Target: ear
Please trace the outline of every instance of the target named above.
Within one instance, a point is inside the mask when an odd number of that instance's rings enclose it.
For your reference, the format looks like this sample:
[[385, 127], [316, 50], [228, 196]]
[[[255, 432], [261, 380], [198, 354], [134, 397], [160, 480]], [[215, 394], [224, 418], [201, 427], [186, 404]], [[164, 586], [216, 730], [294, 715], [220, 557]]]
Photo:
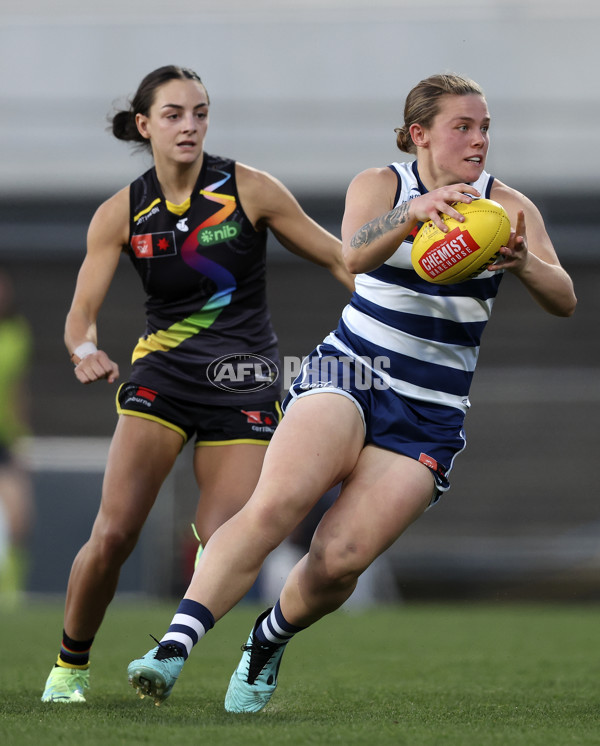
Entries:
[[142, 137], [146, 139], [150, 139], [150, 134], [148, 126], [148, 117], [142, 114], [138, 113], [135, 118], [136, 125], [138, 130]]
[[418, 147], [427, 147], [429, 142], [428, 132], [422, 125], [418, 124], [412, 124], [409, 129], [410, 134], [414, 144]]

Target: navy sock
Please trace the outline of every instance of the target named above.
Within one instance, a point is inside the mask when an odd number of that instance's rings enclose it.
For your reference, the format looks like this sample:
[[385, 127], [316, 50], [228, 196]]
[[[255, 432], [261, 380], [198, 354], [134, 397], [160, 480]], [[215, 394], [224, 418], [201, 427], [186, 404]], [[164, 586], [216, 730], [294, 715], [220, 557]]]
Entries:
[[176, 644], [182, 651], [184, 659], [188, 657], [194, 645], [213, 627], [215, 622], [212, 613], [203, 605], [190, 599], [183, 599], [166, 633], [161, 640], [161, 644]]
[[306, 628], [290, 624], [285, 618], [281, 610], [279, 599], [271, 612], [254, 631], [254, 636], [258, 642], [265, 643], [285, 644], [298, 632]]

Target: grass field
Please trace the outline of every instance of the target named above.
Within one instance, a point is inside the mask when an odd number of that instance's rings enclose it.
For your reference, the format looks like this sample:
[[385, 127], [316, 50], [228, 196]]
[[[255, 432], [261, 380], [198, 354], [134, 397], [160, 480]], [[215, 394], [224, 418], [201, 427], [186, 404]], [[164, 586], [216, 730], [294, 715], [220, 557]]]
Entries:
[[28, 602], [19, 612], [0, 614], [2, 653], [0, 672], [0, 742], [5, 746], [156, 744], [264, 745], [353, 744], [416, 746], [534, 746], [600, 744], [600, 655], [600, 607], [593, 605], [402, 605], [361, 612], [337, 612], [297, 637], [284, 656], [279, 687], [267, 709], [256, 715], [231, 715], [223, 710], [223, 696], [258, 608], [242, 604], [216, 626], [191, 656], [170, 699], [157, 709], [149, 699], [140, 701], [126, 682], [126, 665], [153, 645], [148, 634], [162, 635], [177, 604], [155, 604], [118, 600], [112, 605], [93, 649], [92, 687], [86, 705], [50, 705], [40, 703], [41, 691], [59, 644], [63, 608], [57, 603]]

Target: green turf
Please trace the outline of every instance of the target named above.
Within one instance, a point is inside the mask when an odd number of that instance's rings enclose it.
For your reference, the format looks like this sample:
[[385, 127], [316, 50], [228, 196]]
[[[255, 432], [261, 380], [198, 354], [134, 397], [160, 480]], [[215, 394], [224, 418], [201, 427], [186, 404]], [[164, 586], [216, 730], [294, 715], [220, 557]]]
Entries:
[[62, 619], [61, 605], [29, 601], [18, 613], [0, 613], [2, 656], [0, 663], [0, 743], [6, 746], [157, 744], [268, 746], [311, 744], [353, 744], [413, 746], [535, 746], [600, 744], [600, 703], [598, 639], [600, 634], [600, 607], [593, 605], [404, 605], [367, 612], [338, 612], [296, 638], [284, 656], [278, 691], [267, 708], [257, 715], [230, 715], [223, 710], [223, 696], [257, 609], [244, 604], [221, 621], [191, 656], [170, 699], [157, 709], [149, 699], [140, 701], [126, 682], [126, 664], [154, 645], [148, 634], [162, 635], [177, 604], [140, 604], [119, 600], [112, 605], [92, 652], [92, 685], [86, 705], [41, 704], [41, 689], [58, 649]]

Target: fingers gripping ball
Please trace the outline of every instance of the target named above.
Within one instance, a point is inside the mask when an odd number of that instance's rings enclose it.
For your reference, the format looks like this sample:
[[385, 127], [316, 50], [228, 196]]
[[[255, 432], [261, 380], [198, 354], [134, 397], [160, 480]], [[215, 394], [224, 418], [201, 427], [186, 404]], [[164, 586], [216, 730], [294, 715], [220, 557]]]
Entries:
[[500, 247], [507, 244], [510, 236], [510, 220], [504, 208], [496, 202], [488, 199], [477, 199], [469, 203], [454, 203], [453, 207], [465, 217], [465, 221], [461, 223], [445, 215], [441, 216], [450, 231], [444, 233], [431, 221], [426, 222], [418, 232], [414, 240], [411, 255], [412, 265], [419, 276], [425, 280], [437, 284], [448, 284], [459, 283], [475, 277], [485, 270], [498, 256]]

